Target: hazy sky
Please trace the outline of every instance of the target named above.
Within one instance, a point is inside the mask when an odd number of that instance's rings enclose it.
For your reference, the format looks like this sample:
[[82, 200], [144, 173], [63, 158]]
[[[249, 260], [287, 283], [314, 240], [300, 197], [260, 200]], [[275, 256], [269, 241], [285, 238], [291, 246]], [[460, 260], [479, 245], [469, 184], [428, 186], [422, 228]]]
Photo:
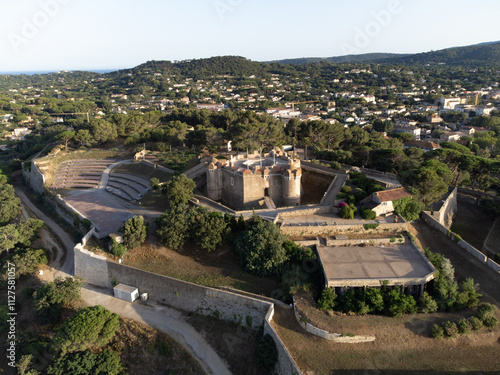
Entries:
[[133, 67], [149, 60], [179, 60], [224, 55], [237, 55], [260, 61], [300, 57], [326, 57], [357, 53], [383, 52], [412, 53], [499, 40], [500, 3], [496, 0], [467, 1], [463, 0], [311, 0], [307, 1], [287, 0], [73, 0], [0, 0], [0, 12], [2, 20], [0, 24], [0, 71], [125, 68]]

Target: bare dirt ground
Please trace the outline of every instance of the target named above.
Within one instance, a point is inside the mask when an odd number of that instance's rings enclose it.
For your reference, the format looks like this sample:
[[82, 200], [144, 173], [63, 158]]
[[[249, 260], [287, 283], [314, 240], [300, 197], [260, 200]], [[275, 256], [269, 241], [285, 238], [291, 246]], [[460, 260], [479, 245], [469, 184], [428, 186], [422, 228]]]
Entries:
[[258, 332], [242, 326], [235, 323], [219, 320], [214, 317], [209, 317], [195, 314], [186, 320], [191, 325], [199, 332], [216, 352], [228, 363], [230, 371], [235, 375], [260, 375], [261, 373], [256, 365], [255, 356], [255, 348], [257, 339], [260, 335]]
[[466, 241], [481, 251], [483, 244], [487, 237], [490, 230], [494, 223], [494, 219], [493, 219], [485, 213], [483, 209], [475, 205], [459, 202], [457, 214], [453, 221], [452, 230], [457, 233]]

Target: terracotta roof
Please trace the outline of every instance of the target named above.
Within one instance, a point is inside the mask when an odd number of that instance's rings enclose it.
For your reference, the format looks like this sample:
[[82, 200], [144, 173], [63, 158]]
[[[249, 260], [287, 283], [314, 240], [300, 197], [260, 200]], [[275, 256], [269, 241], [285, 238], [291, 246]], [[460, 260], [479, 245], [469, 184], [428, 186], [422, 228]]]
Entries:
[[399, 188], [376, 192], [373, 194], [382, 202], [393, 201], [402, 198], [407, 197], [411, 197], [412, 195], [403, 187]]

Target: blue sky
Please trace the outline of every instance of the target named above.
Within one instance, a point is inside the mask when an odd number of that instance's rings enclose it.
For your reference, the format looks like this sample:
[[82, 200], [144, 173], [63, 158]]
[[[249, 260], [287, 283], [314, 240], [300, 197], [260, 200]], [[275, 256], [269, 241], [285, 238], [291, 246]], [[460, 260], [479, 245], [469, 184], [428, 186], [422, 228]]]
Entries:
[[423, 0], [311, 0], [307, 1], [287, 0], [172, 0], [0, 0], [0, 37], [0, 71], [125, 68], [133, 67], [149, 60], [179, 60], [224, 55], [238, 55], [260, 61], [299, 57], [325, 57], [356, 53], [384, 52], [413, 53], [484, 42], [500, 40], [498, 25], [500, 6], [497, 0], [455, 1]]

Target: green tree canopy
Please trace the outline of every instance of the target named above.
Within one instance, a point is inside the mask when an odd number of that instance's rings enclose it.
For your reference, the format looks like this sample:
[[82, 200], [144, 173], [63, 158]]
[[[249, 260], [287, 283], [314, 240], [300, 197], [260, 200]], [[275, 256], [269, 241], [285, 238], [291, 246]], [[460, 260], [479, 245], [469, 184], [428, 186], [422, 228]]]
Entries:
[[72, 353], [89, 349], [96, 349], [102, 347], [107, 344], [114, 336], [119, 327], [119, 315], [111, 312], [100, 305], [85, 308], [79, 311], [59, 328], [52, 340], [51, 346], [62, 354], [61, 356]]
[[4, 225], [8, 223], [16, 217], [21, 210], [20, 205], [20, 199], [15, 196], [15, 191], [12, 185], [8, 184], [0, 185], [0, 225]]
[[59, 375], [85, 375], [89, 374], [100, 375], [120, 375], [125, 373], [120, 357], [117, 353], [106, 350], [96, 354], [88, 350], [85, 351], [66, 355], [58, 358], [49, 368], [47, 372], [48, 374]]
[[127, 249], [131, 249], [136, 248], [142, 245], [146, 239], [148, 231], [148, 223], [145, 221], [143, 216], [134, 216], [127, 221], [124, 226], [124, 234], [123, 236], [124, 244]]
[[262, 276], [274, 275], [283, 273], [286, 269], [288, 258], [283, 244], [286, 240], [286, 236], [282, 234], [279, 228], [275, 224], [262, 220], [256, 223], [247, 231], [242, 232], [236, 239], [234, 247], [237, 254], [239, 262], [244, 269], [252, 273]]
[[169, 201], [171, 207], [175, 207], [181, 205], [186, 205], [193, 196], [193, 191], [196, 186], [195, 182], [187, 177], [183, 174], [176, 176], [166, 184], [166, 194]]

